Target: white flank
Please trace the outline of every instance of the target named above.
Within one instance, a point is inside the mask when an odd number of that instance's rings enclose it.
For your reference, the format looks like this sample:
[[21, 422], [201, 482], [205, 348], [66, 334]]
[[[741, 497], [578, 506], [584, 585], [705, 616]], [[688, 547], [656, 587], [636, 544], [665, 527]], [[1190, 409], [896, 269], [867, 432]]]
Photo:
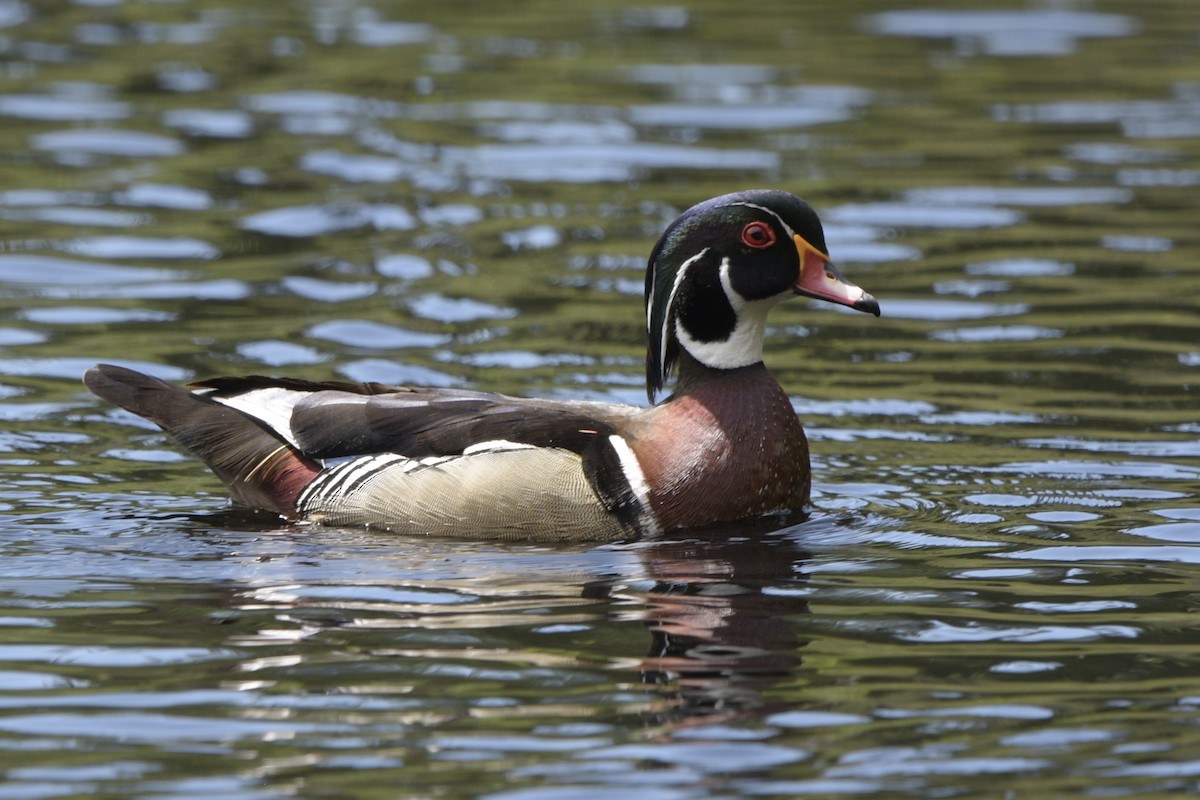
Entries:
[[[226, 397], [212, 397], [214, 401], [227, 406], [262, 422], [294, 447], [298, 447], [291, 425], [291, 419], [294, 406], [312, 393], [274, 387], [254, 390], [234, 396]], [[209, 394], [208, 390], [201, 390], [200, 394]]]
[[640, 522], [648, 533], [657, 533], [659, 529], [651, 508], [649, 500], [649, 487], [637, 457], [628, 444], [623, 438], [617, 435], [610, 435], [609, 441], [617, 455], [624, 475], [630, 486], [632, 491], [642, 508], [642, 512]]
[[715, 341], [699, 341], [692, 337], [681, 324], [676, 323], [676, 336], [682, 346], [701, 363], [713, 368], [730, 369], [747, 366], [760, 362], [763, 358], [763, 344], [767, 314], [771, 308], [792, 295], [791, 291], [785, 291], [776, 296], [757, 300], [746, 300], [733, 287], [729, 274], [729, 262], [726, 258], [721, 265], [719, 274], [722, 286], [736, 316], [735, 328], [728, 338]]

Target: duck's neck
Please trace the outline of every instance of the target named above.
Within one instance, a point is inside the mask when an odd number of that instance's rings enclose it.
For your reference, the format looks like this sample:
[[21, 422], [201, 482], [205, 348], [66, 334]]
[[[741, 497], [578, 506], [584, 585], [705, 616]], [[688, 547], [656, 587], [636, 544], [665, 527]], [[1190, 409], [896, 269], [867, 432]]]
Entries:
[[781, 393], [782, 390], [761, 361], [750, 365], [728, 369], [715, 368], [704, 364], [691, 355], [688, 351], [681, 349], [677, 362], [678, 368], [675, 390], [665, 402], [670, 402], [682, 397], [703, 391], [706, 386], [717, 386], [746, 381], [756, 386], [761, 383], [772, 383]]

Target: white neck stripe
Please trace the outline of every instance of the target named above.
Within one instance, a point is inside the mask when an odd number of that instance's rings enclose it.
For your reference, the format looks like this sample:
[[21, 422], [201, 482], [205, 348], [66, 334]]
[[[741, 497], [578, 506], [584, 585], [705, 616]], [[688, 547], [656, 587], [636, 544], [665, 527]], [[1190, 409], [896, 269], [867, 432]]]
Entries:
[[655, 533], [659, 531], [650, 503], [650, 489], [639, 461], [626, 440], [620, 436], [615, 434], [609, 436], [609, 442], [617, 456], [624, 476], [635, 498], [642, 508], [639, 517], [639, 524], [649, 533]]

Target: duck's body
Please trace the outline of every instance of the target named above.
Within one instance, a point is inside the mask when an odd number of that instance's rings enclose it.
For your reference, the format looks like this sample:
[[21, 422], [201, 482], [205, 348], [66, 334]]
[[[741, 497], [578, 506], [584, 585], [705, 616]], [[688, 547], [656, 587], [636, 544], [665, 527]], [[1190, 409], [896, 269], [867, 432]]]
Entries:
[[797, 292], [878, 313], [874, 298], [842, 280], [829, 263], [817, 216], [800, 200], [782, 192], [757, 191], [724, 196], [693, 207], [669, 227], [652, 254], [647, 274], [648, 384], [651, 401], [676, 363], [680, 374], [674, 395], [649, 408], [603, 403], [516, 398], [480, 392], [250, 377], [205, 380], [191, 392], [124, 368], [102, 365], [88, 371], [84, 382], [94, 393], [159, 425], [211, 466], [238, 502], [293, 518], [333, 524], [372, 525], [406, 533], [542, 539], [607, 540], [801, 509], [808, 501], [811, 480], [806, 439], [786, 394], [761, 362], [763, 325], [768, 307]]

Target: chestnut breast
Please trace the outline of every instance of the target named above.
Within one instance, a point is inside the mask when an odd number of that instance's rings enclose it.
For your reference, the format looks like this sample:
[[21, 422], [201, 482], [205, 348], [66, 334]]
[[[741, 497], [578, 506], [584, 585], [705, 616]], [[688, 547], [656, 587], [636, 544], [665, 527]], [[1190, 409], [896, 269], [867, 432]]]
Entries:
[[719, 373], [654, 408], [628, 441], [639, 460], [649, 491], [650, 504], [659, 526], [666, 529], [742, 519], [774, 511], [798, 509], [808, 502], [811, 481], [807, 440], [786, 394], [762, 365]]

